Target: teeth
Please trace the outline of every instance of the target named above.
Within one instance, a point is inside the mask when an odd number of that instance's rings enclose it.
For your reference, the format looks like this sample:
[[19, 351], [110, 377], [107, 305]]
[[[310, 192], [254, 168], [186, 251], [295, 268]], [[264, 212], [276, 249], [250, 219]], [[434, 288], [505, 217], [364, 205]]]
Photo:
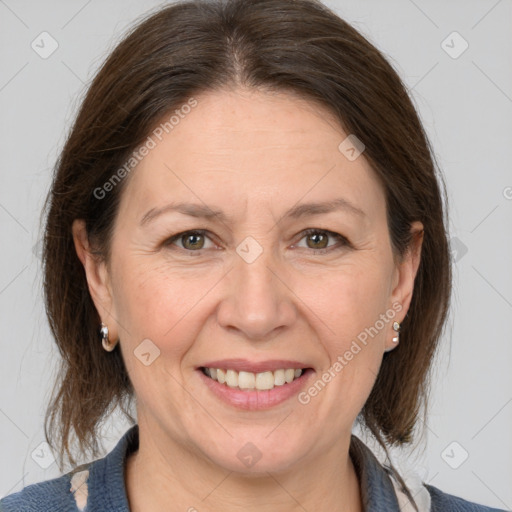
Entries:
[[274, 371], [274, 385], [276, 386], [280, 386], [284, 384], [285, 384], [285, 370], [280, 370], [282, 369]]
[[238, 372], [234, 370], [228, 369], [205, 368], [204, 373], [214, 380], [233, 388], [238, 388], [242, 390], [270, 390], [277, 386], [281, 386], [286, 383], [290, 383], [295, 379], [301, 376], [304, 370], [300, 369], [280, 369], [273, 371], [269, 371], [261, 372], [256, 374], [251, 372], [242, 371]]
[[227, 370], [226, 373], [226, 384], [230, 387], [238, 387], [238, 372], [237, 372], [233, 370]]
[[259, 390], [271, 390], [274, 386], [274, 377], [273, 372], [269, 371], [256, 374], [256, 383], [255, 388]]
[[238, 376], [238, 385], [240, 389], [255, 389], [255, 383], [256, 381], [254, 373], [241, 371]]
[[289, 383], [293, 381], [294, 379], [295, 374], [294, 369], [286, 369], [285, 372], [285, 379], [286, 383]]

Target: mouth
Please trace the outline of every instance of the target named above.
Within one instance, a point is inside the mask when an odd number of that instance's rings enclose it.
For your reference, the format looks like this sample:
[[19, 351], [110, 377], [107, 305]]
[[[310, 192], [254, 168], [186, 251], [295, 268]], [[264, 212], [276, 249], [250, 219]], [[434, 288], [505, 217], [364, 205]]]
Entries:
[[295, 396], [305, 387], [311, 376], [315, 373], [314, 369], [296, 361], [269, 361], [261, 363], [251, 363], [245, 360], [233, 360], [227, 360], [210, 362], [196, 368], [197, 374], [201, 380], [216, 398], [229, 405], [240, 409], [251, 410], [267, 409], [277, 405]]
[[211, 367], [199, 367], [200, 371], [207, 377], [227, 387], [244, 391], [262, 391], [271, 390], [276, 387], [283, 386], [290, 384], [301, 377], [307, 370], [312, 370], [309, 368], [281, 368], [273, 371], [253, 372]]

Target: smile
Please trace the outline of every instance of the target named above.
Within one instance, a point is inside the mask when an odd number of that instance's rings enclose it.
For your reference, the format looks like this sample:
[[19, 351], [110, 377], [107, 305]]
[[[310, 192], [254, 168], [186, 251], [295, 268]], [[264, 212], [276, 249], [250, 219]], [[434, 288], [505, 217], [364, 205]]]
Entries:
[[295, 397], [306, 387], [308, 382], [315, 372], [312, 368], [304, 367], [303, 363], [288, 361], [276, 361], [261, 363], [250, 363], [244, 360], [233, 360], [213, 361], [196, 368], [196, 374], [214, 398], [224, 404], [239, 409], [252, 411], [269, 409]]
[[209, 368], [201, 367], [202, 372], [207, 376], [214, 380], [231, 388], [236, 388], [240, 390], [270, 390], [277, 386], [282, 386], [291, 383], [302, 375], [304, 369], [296, 369], [292, 368], [284, 369], [278, 369], [274, 371], [267, 371], [256, 373], [245, 371], [238, 371], [231, 369]]

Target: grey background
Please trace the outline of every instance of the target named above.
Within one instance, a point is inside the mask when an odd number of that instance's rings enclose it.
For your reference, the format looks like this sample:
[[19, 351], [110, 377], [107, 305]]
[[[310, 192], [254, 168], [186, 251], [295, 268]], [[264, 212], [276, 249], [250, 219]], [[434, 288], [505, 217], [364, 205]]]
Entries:
[[[425, 439], [407, 459], [428, 483], [467, 499], [502, 508], [512, 508], [512, 320], [512, 170], [512, 0], [435, 1], [405, 0], [330, 1], [325, 2], [362, 32], [385, 53], [409, 87], [445, 175], [450, 203], [450, 230], [456, 255], [455, 288], [450, 322], [435, 369]], [[0, 497], [19, 490], [25, 485], [60, 475], [43, 440], [43, 415], [55, 374], [58, 355], [49, 333], [41, 298], [41, 275], [38, 245], [40, 214], [53, 166], [86, 85], [123, 32], [140, 15], [161, 4], [147, 0], [33, 1], [0, 0], [0, 160], [1, 164], [0, 209], [1, 248], [0, 255], [0, 324], [2, 356], [0, 360]], [[58, 49], [45, 60], [30, 46], [44, 30], [58, 42]], [[105, 424], [105, 448], [110, 450], [128, 425], [116, 417]], [[456, 30], [470, 46], [455, 59], [464, 41], [451, 33]]]

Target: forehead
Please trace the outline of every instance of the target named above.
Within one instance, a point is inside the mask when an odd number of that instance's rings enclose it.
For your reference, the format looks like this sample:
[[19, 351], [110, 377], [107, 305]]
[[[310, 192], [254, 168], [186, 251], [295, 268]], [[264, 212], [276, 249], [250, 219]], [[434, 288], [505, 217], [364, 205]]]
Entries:
[[[197, 105], [173, 130], [175, 145], [188, 141], [188, 149], [192, 151], [191, 158], [195, 154], [201, 154], [203, 159], [210, 154], [217, 160], [223, 157], [227, 160], [233, 156], [233, 151], [241, 155], [258, 151], [265, 158], [277, 154], [298, 152], [302, 155], [308, 154], [312, 157], [329, 147], [343, 135], [343, 131], [334, 117], [326, 108], [316, 103], [285, 92], [267, 92], [243, 89], [206, 92], [197, 98]], [[222, 154], [222, 149], [229, 149], [229, 154]]]
[[[172, 127], [160, 124], [159, 138], [152, 134], [154, 146], [132, 172], [127, 192], [131, 201], [146, 206], [157, 206], [176, 197], [185, 200], [211, 200], [216, 197], [229, 201], [226, 208], [237, 203], [244, 205], [265, 197], [277, 205], [285, 199], [293, 204], [303, 197], [309, 201], [317, 201], [340, 192], [353, 202], [366, 201], [368, 208], [378, 207], [380, 198], [372, 197], [381, 192], [373, 171], [363, 155], [351, 162], [338, 148], [347, 137], [340, 124], [325, 107], [292, 94], [242, 90], [208, 91], [195, 97], [196, 106], [175, 117]], [[168, 114], [161, 123], [170, 119]]]

